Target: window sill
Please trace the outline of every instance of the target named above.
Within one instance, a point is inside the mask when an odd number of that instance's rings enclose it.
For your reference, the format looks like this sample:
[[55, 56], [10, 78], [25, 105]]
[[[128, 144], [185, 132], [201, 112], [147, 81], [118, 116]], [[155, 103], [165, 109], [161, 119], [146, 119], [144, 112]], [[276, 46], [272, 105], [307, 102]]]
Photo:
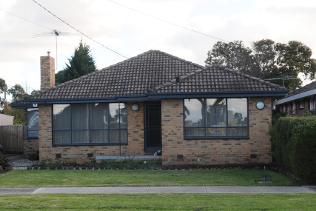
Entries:
[[72, 147], [87, 146], [125, 146], [129, 144], [127, 143], [120, 143], [122, 144], [118, 143], [96, 143], [94, 144], [90, 143], [88, 144], [61, 144], [63, 145], [59, 144], [54, 144], [51, 146], [56, 147]]
[[40, 138], [38, 137], [26, 137], [26, 140], [30, 140], [28, 141], [33, 140], [38, 140]]
[[206, 136], [199, 137], [195, 136], [197, 137], [184, 137], [184, 140], [211, 140], [209, 141], [216, 140], [225, 140], [223, 141], [230, 140], [248, 140], [249, 138], [249, 136], [237, 137], [232, 137], [224, 136], [226, 137], [221, 136], [215, 137], [204, 137]]

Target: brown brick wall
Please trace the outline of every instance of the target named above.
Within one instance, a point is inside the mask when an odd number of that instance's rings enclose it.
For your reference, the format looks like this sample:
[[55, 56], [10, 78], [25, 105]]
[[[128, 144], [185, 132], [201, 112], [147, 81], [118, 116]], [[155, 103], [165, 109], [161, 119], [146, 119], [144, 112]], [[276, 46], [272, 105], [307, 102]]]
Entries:
[[[271, 149], [270, 138], [268, 134], [272, 116], [271, 109], [271, 98], [265, 98], [264, 101], [266, 106], [264, 110], [256, 110], [256, 103], [259, 98], [249, 98], [249, 139], [239, 140], [222, 140], [218, 139], [214, 140], [184, 140], [183, 133], [183, 100], [164, 100], [161, 102], [162, 108], [162, 141], [163, 163], [165, 165], [188, 165], [192, 164], [205, 165], [244, 164], [257, 163], [271, 163]], [[251, 158], [252, 153], [256, 155], [256, 158]]]
[[[164, 100], [161, 102], [162, 124], [162, 135], [163, 165], [179, 165], [183, 164], [187, 165], [191, 164], [208, 165], [238, 164], [261, 163], [271, 163], [271, 146], [268, 131], [271, 124], [271, 98], [264, 99], [266, 105], [265, 109], [260, 111], [255, 108], [255, 104], [259, 98], [251, 98], [249, 101], [249, 122], [250, 126], [249, 133], [249, 139], [241, 140], [184, 140], [183, 135], [183, 100]], [[140, 104], [140, 109], [137, 113], [131, 110], [131, 104], [128, 104], [128, 145], [122, 146], [92, 146], [58, 147], [52, 147], [51, 112], [52, 106], [40, 105], [39, 109], [40, 119], [40, 135], [39, 144], [40, 152], [39, 156], [41, 161], [52, 161], [56, 160], [56, 154], [61, 154], [63, 161], [82, 163], [95, 158], [96, 155], [121, 155], [139, 155], [144, 155], [144, 111], [143, 104]], [[87, 157], [88, 152], [95, 155], [91, 158]], [[251, 155], [256, 155], [256, 157], [251, 158]]]
[[38, 154], [39, 150], [39, 139], [25, 139], [23, 145], [23, 151], [24, 155], [29, 156], [34, 156]]
[[[40, 105], [39, 108], [40, 121], [39, 124], [40, 128], [39, 147], [40, 151], [39, 155], [40, 161], [56, 161], [56, 154], [61, 154], [61, 160], [65, 162], [70, 162], [83, 163], [95, 158], [95, 156], [100, 155], [140, 155], [144, 154], [144, 143], [143, 106], [144, 105], [140, 104], [140, 109], [137, 113], [131, 110], [131, 104], [128, 104], [128, 145], [116, 146], [82, 146], [52, 147], [52, 126], [51, 122], [52, 116], [52, 105]], [[89, 153], [93, 153], [93, 157], [88, 159], [87, 155]]]

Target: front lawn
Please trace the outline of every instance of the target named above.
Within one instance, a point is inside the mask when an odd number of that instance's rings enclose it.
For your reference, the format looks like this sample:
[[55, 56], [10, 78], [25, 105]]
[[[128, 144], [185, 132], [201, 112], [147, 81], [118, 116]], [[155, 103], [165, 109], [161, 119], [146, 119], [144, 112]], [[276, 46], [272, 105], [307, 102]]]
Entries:
[[287, 194], [283, 195], [279, 194], [250, 194], [246, 195], [232, 194], [160, 194], [134, 195], [117, 195], [44, 195], [0, 196], [0, 209], [39, 210], [57, 209], [58, 210], [64, 209], [81, 210], [96, 210], [100, 209], [105, 210], [316, 210], [316, 199], [315, 194]]
[[269, 175], [272, 179], [272, 183], [268, 185], [292, 185], [292, 181], [287, 177], [281, 174], [271, 171], [265, 171], [258, 169], [245, 169], [233, 168], [233, 169], [191, 170], [94, 170], [96, 171], [88, 170], [15, 170], [0, 174], [0, 187], [26, 187], [71, 186], [156, 186], [167, 186], [190, 185], [224, 185], [241, 186], [264, 185], [257, 182], [263, 175]]

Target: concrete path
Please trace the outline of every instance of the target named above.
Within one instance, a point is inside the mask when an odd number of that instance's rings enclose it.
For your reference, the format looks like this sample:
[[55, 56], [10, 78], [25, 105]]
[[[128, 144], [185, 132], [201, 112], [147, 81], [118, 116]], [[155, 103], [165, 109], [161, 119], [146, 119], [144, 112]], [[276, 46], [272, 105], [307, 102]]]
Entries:
[[316, 187], [308, 186], [269, 186], [271, 187], [263, 186], [253, 186], [249, 187], [241, 186], [179, 186], [157, 187], [151, 187], [146, 187], [44, 187], [35, 189], [29, 188], [0, 188], [0, 195], [17, 194], [140, 194], [163, 193], [195, 193], [199, 194], [212, 193], [220, 193], [243, 194], [254, 194], [263, 193], [282, 194], [305, 193], [316, 193]]
[[0, 188], [0, 195], [15, 195], [28, 194], [32, 194], [36, 189], [37, 188]]

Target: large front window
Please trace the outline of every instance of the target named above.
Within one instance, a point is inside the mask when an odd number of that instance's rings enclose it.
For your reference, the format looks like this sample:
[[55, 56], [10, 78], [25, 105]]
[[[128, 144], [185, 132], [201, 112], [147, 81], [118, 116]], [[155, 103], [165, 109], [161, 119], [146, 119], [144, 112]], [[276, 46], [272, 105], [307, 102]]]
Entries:
[[194, 138], [243, 138], [248, 137], [248, 103], [246, 98], [200, 98], [196, 99], [184, 99], [184, 136], [189, 139]]
[[93, 104], [57, 104], [53, 105], [53, 137], [54, 145], [112, 145], [127, 144], [127, 109], [125, 103], [112, 103], [108, 104], [102, 103], [97, 103]]

